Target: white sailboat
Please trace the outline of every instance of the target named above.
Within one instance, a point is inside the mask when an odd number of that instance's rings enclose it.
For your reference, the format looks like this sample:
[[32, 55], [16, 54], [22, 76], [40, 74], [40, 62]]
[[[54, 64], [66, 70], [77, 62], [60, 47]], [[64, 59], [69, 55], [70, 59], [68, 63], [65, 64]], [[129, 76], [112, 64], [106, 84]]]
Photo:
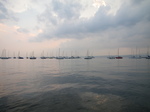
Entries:
[[24, 59], [24, 58], [20, 56], [20, 50], [18, 53], [18, 59]]
[[83, 59], [92, 59], [94, 57], [90, 56], [89, 55], [89, 51], [87, 49], [87, 56]]
[[115, 57], [114, 56], [110, 56], [110, 52], [109, 51], [109, 56], [106, 58], [111, 59], [115, 59]]
[[64, 59], [64, 57], [62, 56], [60, 56], [60, 47], [59, 50], [59, 56], [55, 58], [58, 59]]
[[148, 46], [147, 55], [146, 59], [150, 59], [149, 51], [149, 47]]
[[131, 49], [131, 55], [128, 57], [131, 59], [135, 59], [134, 51], [135, 50]]
[[[141, 59], [142, 57], [140, 56], [140, 53], [139, 53], [139, 55], [137, 55], [137, 47], [136, 47], [136, 57], [135, 57], [136, 59]], [[140, 51], [139, 51], [140, 52]]]
[[46, 59], [46, 57], [44, 55], [44, 51], [43, 51], [40, 58], [42, 59]]
[[1, 57], [1, 59], [9, 59], [9, 57], [6, 57], [6, 49], [3, 49]]

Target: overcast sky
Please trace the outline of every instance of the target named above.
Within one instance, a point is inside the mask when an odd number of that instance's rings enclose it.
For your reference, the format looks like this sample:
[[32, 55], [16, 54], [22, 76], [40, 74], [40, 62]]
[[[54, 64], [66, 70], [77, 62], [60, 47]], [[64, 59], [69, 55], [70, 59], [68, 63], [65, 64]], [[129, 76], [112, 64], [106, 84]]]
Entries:
[[121, 55], [130, 54], [133, 52], [135, 53], [137, 46], [138, 53], [143, 54], [147, 54], [147, 49], [150, 45], [150, 0], [86, 0], [0, 0], [0, 53], [4, 48], [10, 53], [8, 54], [12, 56], [15, 51], [17, 56], [18, 51], [20, 51], [22, 55], [29, 54], [33, 51], [35, 52], [35, 55], [40, 56], [43, 50], [50, 55], [56, 55], [59, 49], [67, 55], [70, 55], [71, 52], [76, 53], [80, 55], [86, 55], [86, 51], [89, 50], [91, 54], [96, 55], [106, 55], [110, 52], [111, 55], [116, 55], [118, 47]]

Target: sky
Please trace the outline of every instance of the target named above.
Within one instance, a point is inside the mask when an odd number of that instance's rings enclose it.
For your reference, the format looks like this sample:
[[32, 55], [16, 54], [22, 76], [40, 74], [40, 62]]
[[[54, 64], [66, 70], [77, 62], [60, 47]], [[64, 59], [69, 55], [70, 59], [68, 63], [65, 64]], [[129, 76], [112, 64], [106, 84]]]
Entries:
[[1, 53], [5, 48], [9, 56], [17, 55], [19, 51], [21, 55], [24, 56], [27, 54], [30, 55], [34, 51], [35, 56], [40, 56], [44, 50], [45, 55], [51, 56], [52, 55], [54, 56], [58, 54], [59, 48], [61, 53], [68, 55], [78, 55], [82, 56], [86, 55], [87, 50], [89, 50], [90, 54], [95, 56], [108, 55], [117, 55], [118, 47], [120, 55], [124, 55], [133, 54], [137, 53], [146, 55], [147, 52], [150, 45], [150, 0], [86, 0], [0, 0], [0, 51]]

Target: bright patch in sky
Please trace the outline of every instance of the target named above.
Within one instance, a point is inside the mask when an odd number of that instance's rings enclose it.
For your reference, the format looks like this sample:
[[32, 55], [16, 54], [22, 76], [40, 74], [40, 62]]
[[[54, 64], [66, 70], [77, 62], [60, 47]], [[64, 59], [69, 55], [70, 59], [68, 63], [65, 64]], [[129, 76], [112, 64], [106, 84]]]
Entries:
[[101, 6], [106, 6], [106, 5], [105, 1], [97, 0], [92, 0], [94, 1], [93, 6], [99, 8]]

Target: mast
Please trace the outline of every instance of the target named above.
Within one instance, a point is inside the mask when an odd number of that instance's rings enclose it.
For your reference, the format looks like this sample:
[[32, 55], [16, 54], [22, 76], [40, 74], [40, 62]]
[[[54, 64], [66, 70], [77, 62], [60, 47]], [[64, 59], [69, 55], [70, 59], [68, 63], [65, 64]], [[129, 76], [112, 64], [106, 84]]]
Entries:
[[20, 50], [18, 53], [18, 57], [20, 57]]
[[60, 56], [60, 47], [59, 49], [59, 58]]
[[149, 48], [148, 46], [147, 56], [149, 56]]
[[118, 58], [119, 56], [119, 47], [118, 49]]
[[89, 55], [89, 51], [87, 49], [87, 58]]
[[137, 56], [137, 46], [136, 48], [136, 58]]

